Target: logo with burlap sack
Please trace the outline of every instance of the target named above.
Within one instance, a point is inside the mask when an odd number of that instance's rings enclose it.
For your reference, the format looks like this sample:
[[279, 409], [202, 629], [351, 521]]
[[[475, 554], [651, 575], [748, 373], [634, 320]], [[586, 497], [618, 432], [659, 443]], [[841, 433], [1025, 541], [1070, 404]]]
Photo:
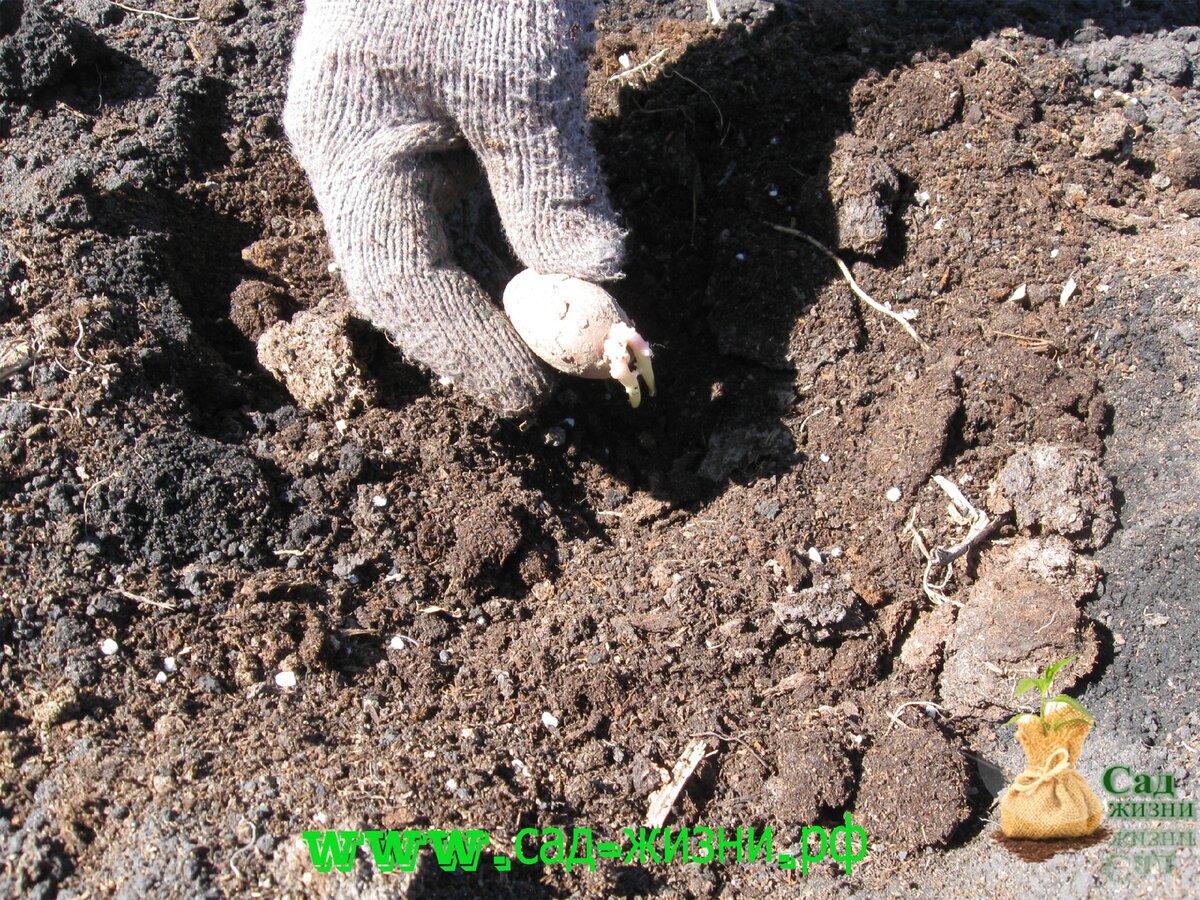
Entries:
[[1025, 714], [1014, 717], [1018, 739], [1026, 754], [1027, 766], [1009, 787], [1000, 801], [1001, 830], [1010, 839], [1041, 840], [1088, 837], [1099, 828], [1103, 812], [1097, 797], [1075, 769], [1086, 737], [1094, 724], [1094, 719], [1078, 701], [1064, 695], [1048, 698], [1051, 683], [1055, 675], [1072, 660], [1066, 659], [1049, 667], [1037, 678], [1021, 678], [1015, 692], [1018, 696], [1036, 687], [1042, 695], [1039, 714]]

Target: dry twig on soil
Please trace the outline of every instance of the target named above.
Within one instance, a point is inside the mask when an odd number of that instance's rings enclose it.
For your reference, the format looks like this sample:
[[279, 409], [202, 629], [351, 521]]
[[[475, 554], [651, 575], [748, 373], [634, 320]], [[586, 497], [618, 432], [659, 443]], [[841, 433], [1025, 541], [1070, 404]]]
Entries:
[[768, 222], [774, 230], [797, 237], [805, 241], [835, 263], [852, 290], [863, 302], [881, 314], [896, 321], [922, 349], [929, 349], [929, 345], [920, 337], [909, 322], [919, 314], [915, 310], [895, 311], [887, 304], [880, 303], [863, 290], [855, 280], [849, 268], [842, 259], [820, 242], [809, 235], [796, 229]]
[[[922, 578], [922, 590], [936, 606], [950, 601], [945, 591], [953, 574], [953, 563], [968, 553], [992, 534], [1004, 521], [1004, 515], [993, 518], [971, 504], [956, 484], [941, 476], [933, 476], [933, 481], [952, 501], [946, 510], [958, 525], [969, 526], [967, 537], [948, 548], [936, 547], [930, 552], [923, 537], [910, 518], [905, 530], [912, 534], [914, 547], [926, 562]], [[934, 577], [939, 570], [943, 573], [941, 581], [934, 583]]]
[[34, 359], [34, 354], [29, 341], [22, 339], [4, 340], [0, 339], [0, 383], [33, 365]]
[[995, 330], [991, 330], [990, 335], [1016, 340], [1025, 348], [1037, 353], [1049, 353], [1056, 356], [1060, 349], [1048, 339]]
[[899, 725], [904, 728], [911, 730], [911, 726], [908, 725], [901, 719], [900, 714], [907, 708], [915, 706], [920, 707], [924, 710], [932, 709], [942, 715], [949, 717], [949, 713], [941, 706], [930, 701], [920, 700], [904, 702], [888, 715], [889, 720], [891, 721], [885, 734], [890, 732], [895, 725]]
[[707, 749], [707, 741], [697, 738], [689, 742], [684, 751], [673, 767], [670, 781], [650, 794], [650, 802], [646, 820], [647, 827], [658, 828], [662, 826], [687, 782], [706, 755]]
[[169, 611], [174, 611], [176, 606], [166, 602], [151, 599], [147, 597], [133, 593], [121, 588], [117, 588], [114, 592], [122, 597], [133, 601], [142, 605], [146, 605]]
[[655, 63], [667, 53], [667, 49], [663, 49], [653, 55], [638, 65], [623, 70], [609, 77], [608, 81], [615, 81], [623, 79], [647, 68]]
[[741, 735], [729, 735], [718, 732], [701, 732], [693, 735], [694, 738], [705, 737], [712, 737], [723, 742], [730, 742], [737, 743], [750, 752], [763, 767], [765, 772], [770, 773], [771, 771], [770, 767], [759, 753], [744, 740], [746, 732]]
[[107, 0], [110, 4], [130, 13], [157, 17], [172, 21], [186, 23], [199, 21], [199, 16], [178, 16], [153, 10], [131, 6], [116, 0]]

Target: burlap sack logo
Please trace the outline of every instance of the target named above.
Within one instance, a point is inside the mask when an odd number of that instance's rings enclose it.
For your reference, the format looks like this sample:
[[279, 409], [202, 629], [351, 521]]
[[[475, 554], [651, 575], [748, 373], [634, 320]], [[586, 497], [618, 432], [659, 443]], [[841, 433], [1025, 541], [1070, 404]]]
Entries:
[[1039, 713], [1017, 715], [1008, 723], [1017, 725], [1017, 736], [1026, 754], [1027, 766], [1006, 791], [1000, 803], [1002, 833], [1010, 839], [1041, 840], [1085, 837], [1094, 834], [1101, 822], [1102, 808], [1093, 791], [1075, 769], [1086, 737], [1094, 723], [1094, 717], [1076, 700], [1063, 694], [1050, 698], [1050, 688], [1055, 675], [1075, 658], [1071, 657], [1047, 667], [1038, 678], [1021, 678], [1016, 685], [1015, 695], [1020, 696], [1037, 687], [1041, 695]]

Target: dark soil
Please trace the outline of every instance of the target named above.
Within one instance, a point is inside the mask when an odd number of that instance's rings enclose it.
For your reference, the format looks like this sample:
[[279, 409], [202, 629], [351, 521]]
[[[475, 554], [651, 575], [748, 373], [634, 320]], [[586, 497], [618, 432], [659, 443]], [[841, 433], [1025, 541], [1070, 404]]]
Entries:
[[[715, 751], [689, 782], [668, 825], [774, 826], [777, 850], [796, 844], [803, 824], [838, 823], [847, 809], [869, 830], [872, 858], [852, 880], [878, 887], [923, 848], [954, 846], [979, 833], [992, 797], [967, 752], [990, 743], [1013, 710], [1014, 679], [1070, 652], [1080, 657], [1056, 688], [1095, 684], [1114, 655], [1111, 628], [1079, 612], [1096, 588], [1089, 554], [1113, 526], [1112, 489], [1089, 474], [1078, 505], [1102, 524], [1058, 537], [1043, 493], [991, 536], [1064, 548], [1002, 599], [1010, 549], [986, 544], [957, 564], [939, 607], [926, 595], [914, 529], [932, 549], [964, 538], [933, 475], [949, 477], [977, 507], [1012, 454], [1043, 444], [1102, 464], [1112, 416], [1103, 388], [1123, 366], [1112, 309], [1137, 297], [1150, 273], [1123, 253], [1200, 216], [1200, 20], [1193, 3], [741, 2], [723, 27], [704, 23], [705, 3], [609, 2], [588, 93], [609, 186], [631, 232], [628, 274], [613, 290], [655, 347], [660, 396], [634, 411], [609, 384], [564, 381], [536, 420], [501, 422], [411, 366], [363, 322], [344, 327], [365, 402], [305, 406], [260, 365], [255, 342], [272, 325], [341, 296], [314, 201], [278, 125], [297, 2], [201, 2], [195, 23], [130, 13], [100, 0], [0, 1], [0, 350], [17, 363], [0, 390], [0, 893], [30, 895], [366, 894], [400, 889], [401, 875], [317, 876], [298, 837], [306, 828], [486, 828], [502, 853], [522, 827], [585, 826], [606, 841], [645, 821], [648, 797], [697, 734]], [[455, 878], [427, 865], [407, 884], [414, 894], [743, 896], [781, 891], [801, 876], [766, 865], [491, 869]], [[456, 212], [461, 247], [490, 284], [512, 264], [478, 195]], [[798, 229], [837, 249], [867, 292], [908, 311], [928, 350], [858, 301], [826, 256], [772, 224]], [[1195, 245], [1183, 240], [1178, 269], [1196, 265]], [[1058, 616], [1029, 613], [1049, 595]], [[662, 51], [642, 74], [618, 74]], [[184, 16], [195, 4], [154, 6]]]
[[998, 830], [991, 834], [997, 844], [1024, 861], [1041, 863], [1065, 853], [1075, 852], [1108, 841], [1112, 835], [1111, 829], [1102, 826], [1095, 834], [1082, 838], [1047, 840], [1020, 840], [1007, 838]]

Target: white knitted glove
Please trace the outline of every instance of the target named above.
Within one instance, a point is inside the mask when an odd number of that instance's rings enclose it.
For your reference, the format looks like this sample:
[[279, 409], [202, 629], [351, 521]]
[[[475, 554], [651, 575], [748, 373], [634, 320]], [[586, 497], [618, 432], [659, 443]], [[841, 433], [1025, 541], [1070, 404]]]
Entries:
[[529, 411], [546, 385], [546, 373], [482, 288], [452, 261], [436, 202], [448, 177], [438, 156], [469, 144], [481, 162], [515, 253], [528, 268], [598, 281], [620, 276], [622, 238], [585, 127], [583, 98], [585, 71], [582, 59], [592, 41], [593, 0], [308, 0], [295, 51], [283, 122], [295, 152], [310, 177], [348, 293], [360, 313], [393, 336], [406, 355], [461, 386], [485, 404], [507, 414]]

